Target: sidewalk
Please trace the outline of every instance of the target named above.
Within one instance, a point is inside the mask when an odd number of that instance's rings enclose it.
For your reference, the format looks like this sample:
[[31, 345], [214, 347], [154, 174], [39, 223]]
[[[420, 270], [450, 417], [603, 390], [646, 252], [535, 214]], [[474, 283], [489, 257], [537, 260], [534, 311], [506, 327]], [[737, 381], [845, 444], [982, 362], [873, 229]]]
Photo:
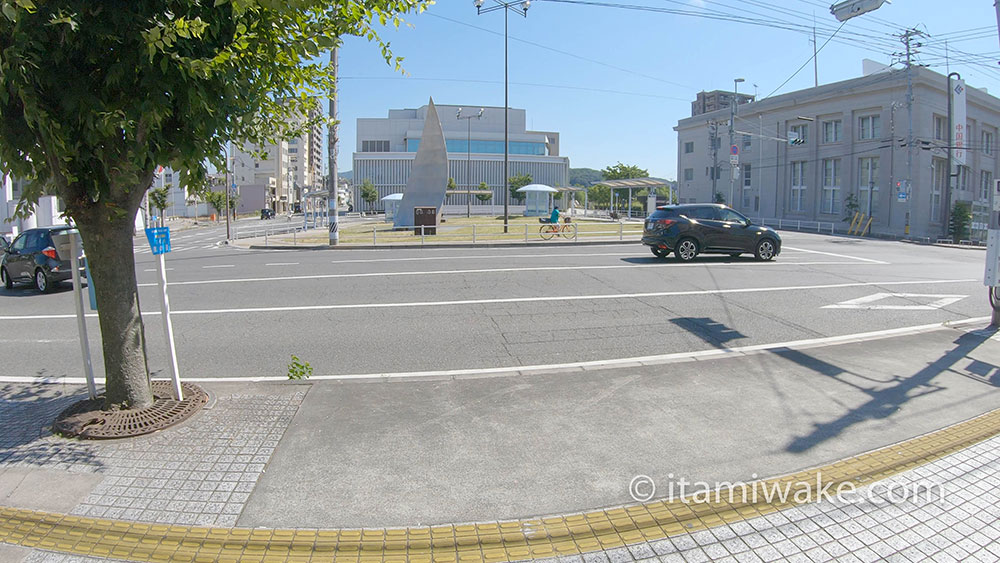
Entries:
[[[8, 385], [0, 390], [0, 507], [0, 548], [1, 560], [62, 561], [60, 553], [152, 560], [156, 557], [260, 560], [266, 554], [330, 560], [336, 555], [462, 560], [500, 560], [563, 555], [575, 561], [670, 560], [765, 560], [808, 557], [812, 560], [931, 556], [938, 560], [997, 560], [1000, 543], [1000, 453], [1000, 343], [990, 333], [945, 327], [922, 334], [821, 348], [789, 349], [739, 357], [577, 373], [399, 382], [217, 383], [204, 385], [215, 398], [210, 407], [179, 427], [128, 441], [82, 442], [50, 436], [45, 428], [58, 412], [85, 394], [85, 389], [64, 385]], [[862, 486], [932, 480], [948, 490], [946, 502], [823, 502], [684, 503], [663, 498], [670, 484], [682, 476], [690, 481], [746, 481], [784, 475], [806, 482], [817, 474]], [[657, 483], [657, 495], [643, 505], [630, 498], [630, 481], [644, 474]], [[2, 542], [26, 545], [39, 551], [2, 546]]]

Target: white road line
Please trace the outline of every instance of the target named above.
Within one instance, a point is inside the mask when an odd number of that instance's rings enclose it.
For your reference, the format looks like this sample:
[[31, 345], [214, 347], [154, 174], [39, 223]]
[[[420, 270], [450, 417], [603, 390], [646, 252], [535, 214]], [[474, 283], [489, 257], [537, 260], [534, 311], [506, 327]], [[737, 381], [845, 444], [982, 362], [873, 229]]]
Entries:
[[827, 252], [791, 247], [783, 247], [783, 251], [785, 249], [801, 252], [824, 255], [828, 256], [848, 259], [883, 265], [890, 264], [887, 262], [883, 261], [852, 256]]
[[232, 268], [236, 266], [234, 265], [210, 265], [208, 266], [202, 266], [203, 269], [224, 268]]
[[[769, 287], [657, 292], [529, 297], [458, 300], [450, 301], [428, 301], [387, 303], [383, 302], [371, 303], [264, 307], [217, 309], [175, 310], [171, 315], [191, 315], [336, 310], [392, 308], [438, 307], [472, 305], [550, 302], [591, 301], [712, 295], [745, 294], [803, 290], [815, 290], [878, 286], [928, 285], [981, 282], [977, 277], [968, 279], [862, 282], [818, 285]], [[47, 315], [1, 316], [0, 321], [64, 319], [75, 319], [75, 314], [53, 314]], [[160, 311], [143, 311], [141, 315], [159, 315]], [[87, 314], [88, 317], [96, 317], [96, 314]]]
[[[156, 272], [159, 270], [157, 269], [144, 269], [144, 272]], [[173, 268], [167, 268], [164, 270], [168, 271], [172, 271], [175, 269]], [[147, 285], [158, 286], [158, 284], [139, 284], [142, 285]]]
[[484, 255], [470, 255], [423, 257], [364, 259], [338, 260], [331, 261], [334, 264], [370, 263], [391, 262], [424, 261], [441, 261], [483, 259], [526, 258], [550, 258], [573, 257], [594, 257], [625, 256], [637, 254], [634, 248], [629, 251], [617, 253], [572, 253], [550, 254], [506, 254]]
[[[589, 371], [622, 367], [636, 367], [754, 355], [779, 350], [798, 350], [865, 342], [921, 334], [968, 324], [987, 322], [990, 317], [976, 317], [941, 323], [911, 326], [877, 331], [729, 348], [602, 360], [489, 368], [475, 368], [428, 371], [318, 375], [310, 376], [310, 381], [378, 380], [433, 378], [452, 378], [531, 374], [560, 371]], [[0, 376], [0, 383], [26, 383], [85, 384], [85, 379], [80, 377], [46, 378], [23, 376]], [[197, 383], [286, 381], [288, 376], [241, 376], [237, 377], [184, 378], [185, 381]], [[104, 383], [103, 378], [98, 378], [97, 383]]]
[[[181, 282], [168, 282], [170, 286], [221, 284], [285, 281], [327, 279], [385, 277], [475, 274], [525, 272], [603, 270], [696, 267], [724, 267], [728, 266], [739, 267], [777, 267], [781, 265], [858, 265], [858, 262], [762, 262], [728, 263], [648, 264], [624, 264], [593, 266], [544, 266], [536, 267], [422, 271], [406, 272], [378, 272], [339, 274], [324, 274], [212, 280], [197, 280]], [[297, 263], [272, 263], [265, 266], [299, 265]], [[151, 287], [159, 285], [151, 282], [150, 284], [139, 284], [139, 287]]]

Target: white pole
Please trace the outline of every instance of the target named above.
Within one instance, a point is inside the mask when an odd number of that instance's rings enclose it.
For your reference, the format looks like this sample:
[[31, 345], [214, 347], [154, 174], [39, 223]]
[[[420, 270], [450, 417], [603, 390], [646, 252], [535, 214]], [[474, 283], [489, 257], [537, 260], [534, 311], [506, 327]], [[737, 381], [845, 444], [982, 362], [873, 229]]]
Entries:
[[74, 293], [74, 299], [80, 339], [81, 349], [87, 383], [89, 398], [94, 401], [97, 396], [86, 326], [80, 275], [79, 270], [79, 250], [77, 242], [77, 232], [69, 231], [72, 274]]
[[170, 318], [164, 254], [159, 254], [158, 259], [161, 291], [162, 313], [169, 354], [168, 356], [172, 379], [174, 386], [175, 400], [182, 401], [183, 397], [177, 362], [172, 325]]

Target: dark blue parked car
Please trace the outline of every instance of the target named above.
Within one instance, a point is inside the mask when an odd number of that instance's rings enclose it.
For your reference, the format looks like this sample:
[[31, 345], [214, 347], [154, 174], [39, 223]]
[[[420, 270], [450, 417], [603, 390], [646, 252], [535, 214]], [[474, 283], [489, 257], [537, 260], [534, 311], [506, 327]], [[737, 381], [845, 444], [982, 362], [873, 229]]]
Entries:
[[721, 253], [736, 257], [744, 253], [753, 253], [758, 260], [771, 260], [780, 253], [781, 239], [777, 232], [768, 227], [755, 225], [744, 216], [725, 205], [717, 204], [685, 204], [658, 207], [645, 221], [642, 243], [650, 247], [653, 254], [662, 258], [673, 252], [679, 261], [690, 261], [700, 253]]

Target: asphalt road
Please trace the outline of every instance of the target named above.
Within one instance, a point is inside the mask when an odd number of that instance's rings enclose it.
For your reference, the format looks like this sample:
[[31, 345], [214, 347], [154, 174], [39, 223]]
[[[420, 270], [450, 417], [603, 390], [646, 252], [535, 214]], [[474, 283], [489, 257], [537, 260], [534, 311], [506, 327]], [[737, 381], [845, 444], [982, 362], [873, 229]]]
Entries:
[[[558, 364], [775, 343], [978, 317], [989, 314], [982, 282], [984, 252], [784, 232], [784, 251], [771, 263], [705, 256], [688, 265], [656, 259], [639, 243], [576, 247], [550, 245], [502, 248], [293, 251], [250, 251], [215, 245], [223, 238], [224, 226], [177, 232], [166, 260], [173, 322], [182, 377], [284, 377], [292, 354], [310, 363], [316, 375], [359, 375]], [[0, 363], [3, 375], [57, 377], [82, 375], [71, 290], [68, 285], [52, 295], [41, 295], [30, 289], [0, 290]], [[138, 238], [136, 263], [147, 337], [151, 371], [162, 376], [167, 369], [155, 259]], [[97, 319], [88, 319], [97, 372], [101, 372]], [[860, 308], [827, 308], [861, 298]]]

